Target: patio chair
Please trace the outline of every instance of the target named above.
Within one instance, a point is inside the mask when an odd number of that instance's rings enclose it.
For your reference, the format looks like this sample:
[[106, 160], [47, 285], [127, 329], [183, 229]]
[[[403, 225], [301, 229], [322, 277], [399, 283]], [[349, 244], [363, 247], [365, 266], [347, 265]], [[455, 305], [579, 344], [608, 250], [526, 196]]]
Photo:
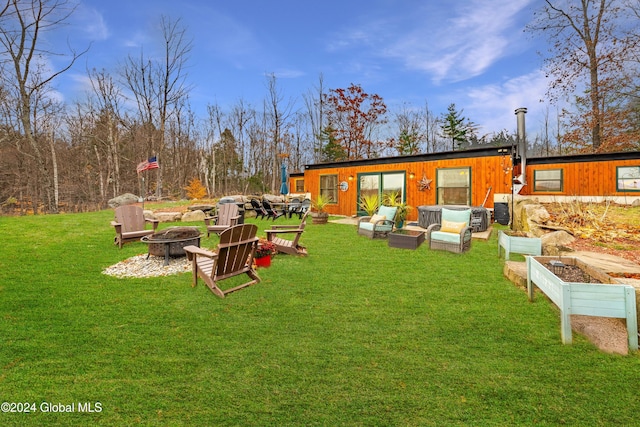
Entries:
[[229, 227], [234, 226], [238, 224], [238, 219], [240, 218], [238, 206], [233, 203], [227, 203], [220, 205], [217, 215], [205, 218], [205, 223], [207, 230], [207, 237], [209, 237], [211, 232], [218, 234], [218, 235]]
[[250, 203], [251, 203], [252, 207], [256, 214], [256, 218], [266, 218], [268, 214], [267, 212], [262, 205], [261, 202], [255, 199], [251, 199]]
[[[228, 294], [260, 282], [261, 280], [254, 269], [253, 260], [259, 239], [256, 236], [257, 228], [256, 224], [241, 224], [226, 229], [220, 235], [220, 241], [214, 252], [192, 245], [183, 248], [192, 266], [193, 287], [197, 286], [197, 278], [201, 278], [212, 292], [219, 297], [223, 298]], [[242, 274], [247, 274], [251, 280], [243, 284], [224, 290], [219, 287], [219, 281]]]
[[[267, 240], [274, 243], [278, 252], [294, 255], [307, 255], [307, 249], [299, 244], [299, 240], [304, 230], [309, 212], [307, 212], [303, 217], [301, 223], [298, 225], [275, 225], [269, 230], [264, 230], [267, 236]], [[288, 234], [292, 239], [285, 239]]]
[[299, 209], [301, 208], [301, 202], [299, 198], [294, 198], [289, 201], [288, 206], [287, 213], [289, 214], [289, 218], [291, 218], [293, 214], [297, 214]]
[[371, 216], [364, 216], [359, 218], [358, 221], [357, 231], [359, 235], [363, 235], [369, 238], [387, 238], [388, 233], [392, 231], [395, 224], [394, 219], [397, 211], [397, 207], [383, 206], [379, 207], [377, 213]]
[[299, 208], [296, 213], [297, 213], [300, 219], [308, 212], [310, 211], [311, 205], [311, 200], [309, 199], [304, 199], [301, 203]]
[[431, 249], [440, 250], [444, 250], [456, 253], [461, 253], [470, 249], [472, 237], [472, 230], [470, 226], [471, 213], [471, 209], [461, 210], [452, 210], [442, 207], [441, 224], [432, 224], [427, 228], [426, 235], [426, 239]]
[[[159, 221], [145, 218], [143, 208], [133, 205], [126, 205], [115, 208], [114, 212], [115, 216], [115, 220], [110, 223], [115, 229], [116, 235], [113, 242], [121, 248], [124, 244], [133, 241], [138, 241], [143, 237], [154, 233], [158, 226]], [[152, 224], [152, 229], [146, 229], [146, 223]]]
[[285, 215], [284, 209], [282, 212], [277, 212], [272, 206], [270, 202], [265, 199], [262, 200], [262, 205], [267, 214], [267, 219], [272, 218], [273, 218], [274, 221], [281, 216]]

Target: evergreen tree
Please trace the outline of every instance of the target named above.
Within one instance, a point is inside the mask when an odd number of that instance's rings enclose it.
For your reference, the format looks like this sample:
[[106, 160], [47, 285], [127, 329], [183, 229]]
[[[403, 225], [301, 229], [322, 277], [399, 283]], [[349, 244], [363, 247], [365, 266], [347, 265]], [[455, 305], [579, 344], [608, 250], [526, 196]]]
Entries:
[[345, 160], [347, 159], [347, 155], [343, 146], [337, 141], [335, 129], [330, 125], [321, 130], [320, 139], [322, 143], [322, 147], [320, 150], [320, 160], [323, 162], [329, 162]]
[[462, 116], [462, 111], [457, 111], [454, 102], [448, 106], [448, 113], [443, 115], [443, 122], [442, 127], [443, 137], [444, 137], [452, 141], [452, 150], [456, 150], [456, 148], [461, 148], [463, 144], [467, 143], [469, 137], [473, 132], [473, 126], [466, 118]]

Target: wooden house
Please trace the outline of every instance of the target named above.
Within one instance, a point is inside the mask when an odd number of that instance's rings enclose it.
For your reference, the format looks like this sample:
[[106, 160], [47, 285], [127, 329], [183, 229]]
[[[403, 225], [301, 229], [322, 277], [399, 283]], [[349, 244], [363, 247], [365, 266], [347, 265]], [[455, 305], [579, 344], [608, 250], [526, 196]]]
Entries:
[[332, 198], [327, 210], [330, 214], [351, 216], [364, 214], [358, 203], [361, 196], [369, 194], [381, 195], [389, 191], [399, 191], [404, 202], [413, 207], [407, 219], [416, 221], [418, 214], [416, 207], [426, 205], [458, 205], [481, 206], [492, 209], [496, 200], [501, 202], [514, 196], [536, 198], [543, 202], [577, 197], [597, 201], [607, 198], [617, 202], [630, 204], [636, 200], [640, 201], [640, 152], [633, 152], [559, 156], [520, 159], [512, 146], [490, 146], [459, 151], [346, 161], [307, 165], [303, 172], [290, 174], [291, 193], [309, 193], [313, 200], [321, 193]]
[[520, 191], [519, 195], [535, 198], [543, 202], [559, 201], [578, 198], [589, 201], [600, 202], [606, 199], [622, 204], [631, 204], [636, 200], [640, 200], [640, 152], [629, 152], [574, 155], [528, 158], [525, 165], [527, 181], [527, 185]]

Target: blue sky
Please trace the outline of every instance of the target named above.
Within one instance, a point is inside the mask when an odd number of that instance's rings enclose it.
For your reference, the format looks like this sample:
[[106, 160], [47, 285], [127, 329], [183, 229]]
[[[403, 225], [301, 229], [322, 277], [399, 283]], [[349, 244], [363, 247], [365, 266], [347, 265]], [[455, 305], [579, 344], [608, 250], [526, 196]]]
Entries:
[[258, 108], [267, 94], [266, 75], [274, 72], [283, 98], [297, 100], [302, 107], [301, 96], [318, 84], [319, 74], [323, 75], [325, 88], [345, 88], [352, 83], [360, 84], [366, 92], [379, 94], [392, 112], [405, 102], [419, 109], [428, 103], [430, 110], [440, 116], [451, 102], [479, 127], [481, 134], [502, 130], [516, 131], [515, 108], [528, 107], [527, 128], [530, 136], [540, 127], [546, 104], [542, 103], [547, 86], [538, 51], [544, 48], [543, 41], [523, 31], [543, 0], [369, 0], [279, 1], [244, 0], [228, 1], [200, 0], [80, 0], [80, 5], [68, 28], [72, 45], [79, 49], [91, 42], [91, 49], [76, 66], [56, 82], [65, 100], [71, 101], [86, 88], [86, 68], [103, 68], [114, 72], [129, 54], [139, 55], [142, 49], [151, 56], [160, 37], [159, 24], [161, 14], [182, 20], [193, 43], [187, 79], [193, 87], [191, 101], [195, 111], [203, 111], [207, 103], [217, 103], [223, 108], [230, 107], [240, 99]]

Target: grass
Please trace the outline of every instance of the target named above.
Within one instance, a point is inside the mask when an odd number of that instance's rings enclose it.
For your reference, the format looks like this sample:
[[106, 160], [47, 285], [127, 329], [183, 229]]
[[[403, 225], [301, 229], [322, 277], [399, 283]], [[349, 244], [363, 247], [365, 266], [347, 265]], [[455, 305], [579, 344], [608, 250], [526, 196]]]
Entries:
[[[146, 279], [118, 279], [100, 274], [103, 268], [146, 250], [144, 244], [132, 243], [120, 250], [112, 244], [111, 211], [93, 213], [0, 219], [0, 381], [0, 402], [35, 402], [36, 413], [0, 413], [2, 426], [47, 425], [225, 425], [235, 426], [382, 425], [424, 426], [459, 425], [629, 425], [637, 423], [640, 357], [603, 354], [582, 336], [574, 336], [574, 345], [561, 345], [558, 310], [542, 296], [529, 304], [525, 292], [504, 279], [495, 241], [474, 241], [471, 251], [463, 255], [430, 250], [424, 245], [415, 251], [388, 248], [386, 241], [358, 237], [352, 225], [308, 225], [302, 241], [309, 251], [309, 257], [276, 256], [270, 269], [259, 269], [263, 282], [219, 300], [201, 284], [192, 289], [190, 274]], [[73, 413], [41, 412], [41, 402], [75, 406]], [[101, 412], [78, 413], [78, 402], [100, 402]], [[215, 246], [218, 237], [203, 238], [203, 246]], [[271, 222], [249, 219], [264, 230]], [[280, 218], [277, 223], [298, 221]]]

